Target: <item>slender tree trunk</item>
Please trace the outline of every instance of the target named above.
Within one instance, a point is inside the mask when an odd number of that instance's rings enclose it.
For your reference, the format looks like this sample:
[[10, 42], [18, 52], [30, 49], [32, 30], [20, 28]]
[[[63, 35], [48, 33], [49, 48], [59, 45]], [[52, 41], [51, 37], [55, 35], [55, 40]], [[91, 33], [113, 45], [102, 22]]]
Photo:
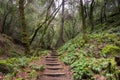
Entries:
[[100, 14], [100, 19], [102, 25], [103, 22], [103, 18], [102, 14], [103, 8], [102, 6]]
[[94, 25], [93, 20], [93, 12], [94, 4], [94, 0], [92, 0], [91, 5], [90, 3], [90, 8], [89, 19], [91, 27], [91, 33], [94, 29]]
[[117, 0], [118, 4], [118, 9], [120, 13], [120, 0]]
[[107, 0], [104, 0], [104, 6], [103, 11], [104, 21], [108, 21], [107, 20], [106, 10]]
[[5, 26], [7, 18], [10, 12], [7, 12], [5, 11], [3, 18], [1, 30], [1, 33], [5, 33]]
[[63, 33], [64, 21], [64, 8], [65, 2], [64, 4], [65, 0], [62, 0], [62, 11], [61, 20], [60, 29], [59, 38], [57, 43], [57, 47], [59, 47], [63, 45], [64, 41], [63, 37]]
[[107, 0], [104, 0], [104, 4], [101, 8], [101, 24], [106, 21], [107, 21], [106, 8]]
[[29, 41], [27, 35], [27, 28], [25, 19], [24, 8], [24, 1], [26, 0], [19, 0], [19, 10], [21, 23], [22, 29], [23, 30], [22, 33], [22, 38], [24, 45], [25, 49], [25, 53], [27, 56], [30, 52], [30, 48]]
[[84, 1], [80, 0], [80, 8], [81, 12], [82, 24], [82, 33], [83, 37], [82, 35], [83, 39], [83, 41], [84, 39], [86, 43], [86, 27], [85, 20], [84, 7], [83, 2]]

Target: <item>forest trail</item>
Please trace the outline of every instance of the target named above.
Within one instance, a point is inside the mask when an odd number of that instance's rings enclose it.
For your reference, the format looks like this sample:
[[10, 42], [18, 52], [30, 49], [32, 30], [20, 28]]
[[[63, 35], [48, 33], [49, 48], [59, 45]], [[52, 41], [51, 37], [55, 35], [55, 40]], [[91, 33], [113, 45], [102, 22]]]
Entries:
[[69, 66], [66, 66], [63, 62], [59, 61], [58, 56], [59, 55], [50, 55], [50, 54], [46, 56], [45, 59], [45, 69], [42, 74], [39, 80], [73, 80], [72, 77], [72, 72], [70, 70]]

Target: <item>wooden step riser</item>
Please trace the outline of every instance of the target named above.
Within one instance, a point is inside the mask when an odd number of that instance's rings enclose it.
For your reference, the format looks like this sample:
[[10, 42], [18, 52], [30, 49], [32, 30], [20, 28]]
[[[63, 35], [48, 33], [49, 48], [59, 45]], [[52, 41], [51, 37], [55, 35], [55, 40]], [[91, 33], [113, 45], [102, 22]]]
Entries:
[[65, 76], [64, 72], [63, 74], [43, 74], [46, 76], [56, 77]]
[[46, 61], [59, 61], [56, 59], [46, 59]]
[[45, 57], [48, 58], [59, 58], [56, 56], [51, 56], [49, 57]]
[[61, 64], [47, 64], [45, 65], [52, 66], [57, 66]]
[[52, 70], [62, 70], [64, 68], [47, 68], [45, 69]]

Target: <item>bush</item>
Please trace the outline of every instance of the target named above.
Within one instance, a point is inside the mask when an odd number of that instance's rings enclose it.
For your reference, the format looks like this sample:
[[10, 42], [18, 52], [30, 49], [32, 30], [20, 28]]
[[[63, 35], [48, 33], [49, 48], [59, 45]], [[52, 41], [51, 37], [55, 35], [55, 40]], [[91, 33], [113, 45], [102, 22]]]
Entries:
[[38, 70], [42, 71], [45, 70], [45, 66], [43, 65], [38, 66], [36, 65], [31, 65], [30, 67], [37, 71]]
[[108, 45], [104, 47], [101, 52], [103, 54], [106, 56], [107, 55], [115, 56], [120, 52], [120, 48], [118, 46], [112, 45]]

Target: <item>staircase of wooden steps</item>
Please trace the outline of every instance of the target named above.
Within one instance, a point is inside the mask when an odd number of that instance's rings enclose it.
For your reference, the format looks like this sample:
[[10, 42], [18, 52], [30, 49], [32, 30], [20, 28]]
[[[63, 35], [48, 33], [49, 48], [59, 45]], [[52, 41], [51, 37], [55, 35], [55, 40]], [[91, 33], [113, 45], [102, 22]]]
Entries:
[[66, 78], [66, 72], [64, 71], [62, 63], [58, 60], [58, 56], [60, 55], [49, 55], [45, 57], [45, 70], [43, 71], [43, 75], [42, 75], [40, 80], [69, 80], [67, 79]]

